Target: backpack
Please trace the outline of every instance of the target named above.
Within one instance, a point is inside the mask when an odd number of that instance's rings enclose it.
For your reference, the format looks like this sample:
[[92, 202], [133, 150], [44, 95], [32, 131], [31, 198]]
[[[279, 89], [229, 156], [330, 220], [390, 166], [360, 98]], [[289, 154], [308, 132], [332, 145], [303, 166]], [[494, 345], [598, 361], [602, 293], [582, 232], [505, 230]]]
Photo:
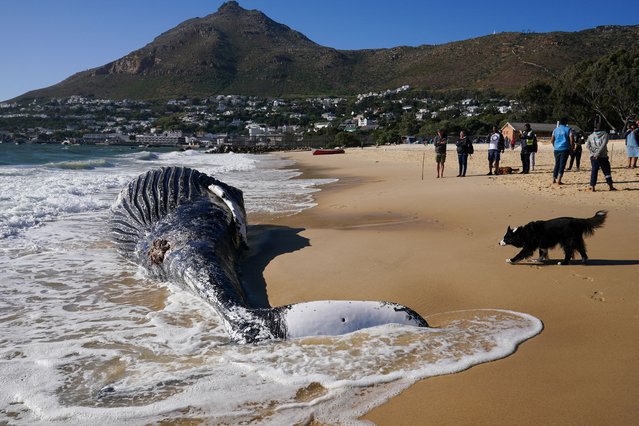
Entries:
[[474, 154], [474, 148], [472, 143], [470, 139], [468, 139], [468, 143], [467, 150], [468, 154]]

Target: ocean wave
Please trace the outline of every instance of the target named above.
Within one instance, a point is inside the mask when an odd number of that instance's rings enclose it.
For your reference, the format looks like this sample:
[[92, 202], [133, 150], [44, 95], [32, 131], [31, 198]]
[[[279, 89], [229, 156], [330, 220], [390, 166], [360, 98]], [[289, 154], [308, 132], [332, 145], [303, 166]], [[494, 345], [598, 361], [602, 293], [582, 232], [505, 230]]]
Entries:
[[167, 165], [174, 165], [179, 164], [195, 168], [214, 176], [235, 172], [248, 172], [256, 169], [258, 163], [264, 159], [248, 154], [207, 154], [202, 151], [194, 150], [188, 150], [184, 151], [177, 151], [159, 154], [159, 161]]
[[157, 160], [160, 156], [156, 153], [151, 152], [147, 151], [143, 151], [141, 152], [136, 154], [135, 157], [137, 160], [146, 161], [150, 161]]
[[153, 152], [127, 153], [114, 159], [96, 159], [50, 163], [41, 168], [25, 167], [0, 168], [0, 239], [18, 235], [24, 231], [63, 216], [89, 212], [96, 212], [108, 209], [121, 187], [138, 174], [150, 168], [177, 164], [198, 169], [244, 191], [245, 205], [248, 213], [284, 215], [294, 214], [314, 205], [312, 195], [320, 186], [332, 180], [295, 179], [300, 172], [290, 169], [275, 169], [289, 164], [274, 157], [245, 154], [226, 154], [214, 155], [192, 150], [181, 152]]
[[45, 167], [66, 170], [92, 170], [98, 168], [109, 168], [117, 166], [113, 162], [105, 159], [93, 159], [91, 160], [68, 161], [53, 163], [48, 163], [44, 165]]
[[19, 235], [24, 231], [36, 227], [60, 217], [82, 213], [104, 211], [109, 208], [117, 192], [128, 179], [128, 176], [120, 176], [107, 173], [77, 173], [73, 170], [57, 169], [61, 171], [41, 170], [36, 170], [29, 176], [0, 176], [0, 193], [4, 194], [0, 200], [0, 239]]

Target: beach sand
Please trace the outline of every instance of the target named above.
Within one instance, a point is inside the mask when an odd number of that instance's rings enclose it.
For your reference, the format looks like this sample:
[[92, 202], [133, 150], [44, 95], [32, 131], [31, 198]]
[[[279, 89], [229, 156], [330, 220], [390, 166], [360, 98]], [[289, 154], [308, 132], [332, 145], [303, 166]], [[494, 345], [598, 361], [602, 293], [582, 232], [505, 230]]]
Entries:
[[[436, 179], [433, 147], [424, 145], [350, 149], [344, 155], [312, 156], [310, 152], [284, 153], [308, 176], [335, 177], [339, 182], [325, 186], [316, 196], [317, 206], [294, 216], [259, 220], [260, 226], [272, 230], [272, 241], [262, 241], [260, 266], [272, 306], [317, 299], [359, 299], [396, 301], [411, 307], [437, 326], [437, 314], [469, 309], [500, 308], [532, 314], [544, 322], [544, 332], [521, 345], [514, 354], [504, 359], [476, 366], [464, 372], [422, 380], [388, 402], [366, 414], [363, 418], [380, 425], [453, 424], [492, 425], [498, 424], [619, 425], [636, 424], [639, 414], [639, 191], [639, 171], [622, 168], [626, 161], [623, 143], [615, 142], [612, 150], [613, 178], [619, 191], [609, 193], [601, 175], [597, 193], [588, 191], [590, 163], [584, 152], [581, 172], [566, 171], [563, 187], [551, 185], [553, 160], [551, 146], [541, 146], [535, 171], [528, 175], [487, 176], [486, 146], [476, 146], [466, 178], [457, 178], [457, 156], [450, 146], [444, 179]], [[533, 220], [565, 216], [590, 217], [601, 208], [610, 211], [606, 225], [585, 241], [591, 261], [589, 265], [509, 265], [504, 262], [519, 250], [498, 245], [508, 225], [519, 226]], [[501, 165], [521, 168], [518, 150], [503, 153]], [[563, 256], [559, 248], [550, 251], [551, 260]]]

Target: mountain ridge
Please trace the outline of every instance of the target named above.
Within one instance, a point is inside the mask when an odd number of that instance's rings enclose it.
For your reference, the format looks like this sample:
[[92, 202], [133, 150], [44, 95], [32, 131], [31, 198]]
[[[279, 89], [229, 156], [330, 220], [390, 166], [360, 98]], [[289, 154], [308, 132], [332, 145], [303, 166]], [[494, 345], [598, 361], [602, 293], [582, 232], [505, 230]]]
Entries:
[[236, 1], [228, 1], [215, 12], [201, 18], [192, 18], [161, 34], [145, 46], [107, 64], [75, 74], [55, 85], [25, 93], [16, 99], [63, 97], [78, 95], [117, 99], [126, 98], [146, 100], [231, 94], [269, 96], [347, 95], [408, 85], [418, 89], [444, 90], [461, 89], [496, 89], [510, 94], [534, 79], [551, 79], [568, 65], [622, 48], [628, 48], [639, 41], [639, 26], [603, 26], [578, 32], [524, 33], [502, 33], [436, 45], [406, 46], [378, 49], [340, 50], [317, 44], [301, 33], [271, 19], [260, 11], [243, 9]]

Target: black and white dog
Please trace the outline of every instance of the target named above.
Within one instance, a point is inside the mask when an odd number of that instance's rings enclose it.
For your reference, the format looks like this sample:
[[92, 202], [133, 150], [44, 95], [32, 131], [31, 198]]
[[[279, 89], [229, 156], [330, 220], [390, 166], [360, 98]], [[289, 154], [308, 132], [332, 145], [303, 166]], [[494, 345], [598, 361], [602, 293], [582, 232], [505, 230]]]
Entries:
[[582, 263], [586, 263], [588, 258], [583, 237], [592, 235], [595, 229], [601, 227], [606, 220], [607, 211], [599, 211], [591, 218], [583, 218], [564, 217], [543, 221], [534, 221], [522, 226], [513, 229], [509, 227], [499, 245], [510, 245], [521, 248], [520, 252], [512, 258], [506, 260], [507, 263], [515, 263], [532, 256], [535, 250], [539, 249], [540, 261], [548, 260], [548, 250], [559, 244], [564, 251], [564, 259], [558, 263], [562, 265], [568, 265], [576, 249], [582, 258]]

